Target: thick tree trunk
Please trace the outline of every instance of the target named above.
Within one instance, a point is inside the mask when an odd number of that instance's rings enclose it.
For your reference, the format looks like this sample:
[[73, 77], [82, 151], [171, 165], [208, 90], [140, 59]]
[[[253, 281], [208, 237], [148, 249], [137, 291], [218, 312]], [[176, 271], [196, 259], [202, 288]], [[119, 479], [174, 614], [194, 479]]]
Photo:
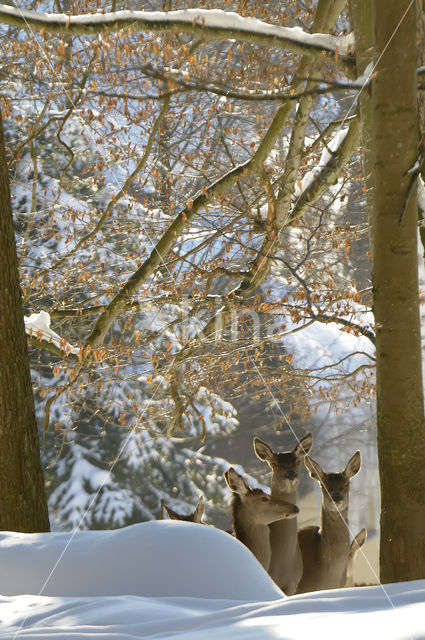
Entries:
[[0, 450], [1, 454], [0, 475], [0, 529], [27, 532], [49, 531], [49, 523], [45, 490], [40, 457], [38, 437], [22, 308], [15, 240], [14, 236], [7, 167], [5, 155], [2, 120], [0, 111], [0, 314]]
[[418, 152], [418, 125], [416, 63], [416, 5], [408, 0], [374, 0], [375, 54], [378, 60], [372, 87], [372, 124], [371, 135], [374, 191], [371, 224], [373, 231], [373, 275], [374, 307], [377, 337], [377, 409], [379, 466], [381, 485], [381, 581], [388, 582], [425, 578], [425, 428], [424, 421], [418, 287], [417, 241], [417, 209], [416, 184], [412, 187], [412, 176], [407, 172], [415, 163]]

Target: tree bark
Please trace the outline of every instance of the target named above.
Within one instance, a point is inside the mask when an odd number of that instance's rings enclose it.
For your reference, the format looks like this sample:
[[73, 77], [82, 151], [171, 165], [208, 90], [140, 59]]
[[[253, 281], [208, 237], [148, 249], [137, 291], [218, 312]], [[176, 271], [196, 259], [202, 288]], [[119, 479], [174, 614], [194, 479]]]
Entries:
[[370, 222], [373, 233], [373, 287], [376, 330], [376, 350], [378, 449], [381, 490], [381, 532], [380, 565], [382, 583], [425, 578], [425, 539], [423, 530], [425, 519], [425, 431], [424, 419], [418, 285], [416, 183], [408, 171], [415, 163], [418, 153], [416, 17], [415, 4], [407, 0], [374, 0], [374, 35], [377, 64], [372, 87], [372, 126], [370, 130], [373, 178], [373, 208]]
[[0, 324], [0, 450], [1, 454], [0, 475], [0, 529], [24, 532], [40, 532], [49, 530], [49, 521], [36, 422], [21, 298], [18, 267], [11, 206], [8, 175], [3, 136], [3, 127], [0, 110]]
[[[355, 36], [355, 44], [357, 76], [368, 76], [372, 69], [374, 61], [373, 5], [373, 3], [361, 0], [350, 0], [350, 17]], [[373, 244], [372, 230], [370, 224], [373, 208], [373, 171], [371, 150], [372, 122], [372, 112], [371, 89], [366, 86], [358, 97], [361, 123], [363, 152], [363, 177], [366, 189], [366, 199], [367, 213], [369, 217], [369, 234], [371, 246]]]
[[[416, 0], [417, 22], [417, 67], [419, 68], [425, 65], [425, 0]], [[423, 145], [425, 139], [425, 89], [419, 89], [417, 93], [418, 97], [419, 129]], [[425, 225], [424, 227], [425, 213], [418, 209], [419, 233], [421, 244], [422, 259], [425, 260]], [[418, 86], [424, 86], [424, 76], [420, 75], [418, 79]], [[421, 177], [425, 182], [425, 163], [423, 163], [421, 170]]]

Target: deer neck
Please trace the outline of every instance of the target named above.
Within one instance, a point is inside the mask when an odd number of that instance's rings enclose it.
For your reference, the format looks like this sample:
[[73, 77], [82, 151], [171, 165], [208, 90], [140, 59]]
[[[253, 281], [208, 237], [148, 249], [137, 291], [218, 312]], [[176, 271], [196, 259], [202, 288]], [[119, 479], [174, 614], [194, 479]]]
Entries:
[[296, 504], [298, 497], [298, 487], [288, 491], [282, 490], [277, 483], [272, 480], [271, 491], [272, 496], [291, 503]]
[[237, 538], [250, 549], [253, 554], [267, 571], [269, 567], [271, 557], [269, 531], [268, 525], [253, 523], [250, 515], [241, 504], [234, 516], [234, 531]]
[[[280, 532], [280, 534], [288, 533], [287, 534], [293, 533], [294, 544], [296, 544], [297, 522], [297, 517], [283, 519], [275, 522], [269, 525], [272, 532]], [[290, 491], [280, 491], [277, 486], [272, 483], [271, 492], [272, 496], [288, 502], [295, 505], [298, 499], [298, 487]]]
[[[302, 574], [302, 559], [297, 536], [297, 517], [287, 519], [283, 519], [269, 524], [270, 534], [270, 539], [271, 557], [269, 573], [271, 577], [286, 595], [292, 595], [295, 591]], [[298, 489], [287, 492], [278, 491], [272, 484], [272, 495], [296, 505]]]
[[344, 560], [347, 561], [350, 540], [348, 522], [348, 506], [340, 511], [330, 511], [322, 507], [321, 519], [321, 544], [325, 555], [329, 554], [333, 557], [340, 554], [344, 555]]

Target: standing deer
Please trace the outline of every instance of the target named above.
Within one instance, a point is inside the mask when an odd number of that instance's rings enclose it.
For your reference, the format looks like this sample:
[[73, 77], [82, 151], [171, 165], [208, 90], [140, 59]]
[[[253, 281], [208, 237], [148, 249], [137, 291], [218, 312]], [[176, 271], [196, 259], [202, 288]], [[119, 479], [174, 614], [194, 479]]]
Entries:
[[168, 507], [162, 498], [160, 502], [162, 508], [164, 508], [169, 518], [175, 520], [179, 520], [202, 524], [206, 524], [203, 522], [203, 518], [205, 511], [205, 506], [201, 495], [193, 513], [186, 515], [179, 514]]
[[[297, 517], [288, 520], [282, 520], [272, 523], [269, 528], [270, 532], [271, 558], [269, 573], [272, 578], [286, 595], [293, 595], [302, 575], [302, 558], [297, 536]], [[296, 504], [298, 495], [298, 487], [300, 482], [299, 469], [301, 460], [308, 454], [312, 446], [313, 439], [311, 432], [301, 439], [292, 451], [278, 453], [272, 450], [270, 446], [259, 438], [255, 437], [253, 443], [256, 455], [262, 460], [267, 461], [272, 470], [271, 493], [273, 497]]]
[[348, 557], [347, 562], [347, 568], [346, 587], [354, 587], [354, 578], [353, 571], [354, 559], [357, 552], [364, 544], [367, 538], [367, 532], [365, 528], [362, 528], [357, 534], [352, 541], [350, 545]]
[[299, 530], [298, 537], [303, 559], [303, 574], [296, 593], [344, 587], [346, 582], [348, 557], [350, 545], [350, 540], [348, 522], [348, 513], [350, 480], [359, 472], [361, 465], [361, 456], [358, 450], [348, 462], [344, 471], [337, 473], [325, 473], [317, 462], [306, 456], [305, 464], [312, 478], [318, 481], [322, 490], [321, 528], [313, 526]]
[[243, 478], [231, 467], [224, 475], [227, 485], [234, 495], [232, 505], [232, 524], [234, 534], [242, 543], [246, 545], [265, 569], [269, 569], [271, 555], [268, 524], [277, 520], [288, 518], [294, 518], [299, 511], [295, 505], [273, 497], [258, 488], [250, 488]]

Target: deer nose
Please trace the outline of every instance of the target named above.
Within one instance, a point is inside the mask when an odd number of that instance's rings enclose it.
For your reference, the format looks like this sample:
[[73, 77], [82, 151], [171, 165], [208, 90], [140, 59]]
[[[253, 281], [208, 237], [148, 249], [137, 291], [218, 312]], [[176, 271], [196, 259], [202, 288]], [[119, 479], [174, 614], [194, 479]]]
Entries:
[[296, 472], [293, 470], [288, 470], [286, 473], [286, 477], [290, 480], [292, 480], [296, 478]]
[[335, 503], [341, 502], [343, 499], [343, 495], [339, 492], [336, 492], [332, 493], [332, 498]]

